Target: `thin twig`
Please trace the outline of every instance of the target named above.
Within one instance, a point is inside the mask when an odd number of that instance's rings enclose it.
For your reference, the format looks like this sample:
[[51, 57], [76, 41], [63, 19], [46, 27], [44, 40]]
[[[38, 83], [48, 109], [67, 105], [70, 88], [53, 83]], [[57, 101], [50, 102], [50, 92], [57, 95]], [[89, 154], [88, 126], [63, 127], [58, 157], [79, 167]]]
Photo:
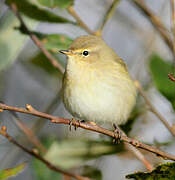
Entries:
[[[171, 13], [172, 25], [172, 29], [171, 27], [173, 35], [175, 38], [175, 4], [174, 0], [170, 0], [171, 4]], [[173, 40], [173, 42], [174, 42], [174, 41]]]
[[140, 12], [143, 12], [145, 16], [149, 18], [148, 19], [159, 33], [160, 34], [162, 38], [168, 46], [170, 49], [173, 54], [173, 45], [170, 34], [169, 35], [169, 31], [165, 26], [159, 17], [153, 12], [152, 11], [152, 10], [148, 8], [146, 4], [145, 4], [143, 0], [129, 0], [132, 2], [142, 11]]
[[[124, 143], [125, 147], [130, 151], [142, 162], [143, 162], [143, 163], [148, 170], [151, 171], [155, 168], [153, 166], [146, 158], [140, 151], [141, 150], [139, 150], [134, 146], [125, 142]], [[124, 135], [126, 136], [125, 132], [121, 129], [119, 128]]]
[[21, 120], [18, 116], [16, 112], [11, 111], [11, 113], [15, 121], [15, 122], [19, 129], [21, 129], [21, 131], [25, 134], [28, 139], [33, 145], [44, 153], [46, 153], [46, 149], [35, 135], [32, 130], [27, 127]]
[[[93, 131], [99, 133], [115, 138], [116, 136], [116, 134], [112, 131], [106, 129], [96, 125], [93, 125], [89, 123], [85, 123], [77, 121], [73, 121], [70, 119], [69, 119], [58, 117], [48, 114], [41, 112], [35, 109], [30, 105], [28, 104], [26, 105], [26, 109], [22, 108], [15, 107], [13, 106], [9, 106], [5, 104], [0, 103], [0, 107], [1, 111], [6, 110], [19, 112], [27, 114], [29, 114], [40, 117], [45, 118], [49, 120], [51, 120], [52, 123], [63, 124], [70, 125], [70, 122], [73, 126], [78, 127], [80, 127], [87, 130]], [[162, 158], [175, 161], [175, 156], [160, 150], [154, 147], [144, 144], [139, 141], [132, 138], [130, 138], [126, 136], [121, 136], [121, 141], [127, 142], [127, 143], [131, 144], [137, 148], [143, 149], [153, 153], [157, 155], [157, 156], [161, 156]]]
[[95, 36], [95, 33], [90, 29], [89, 28], [81, 19], [72, 6], [69, 6], [67, 10], [68, 10], [68, 11], [75, 19], [80, 26], [81, 27], [88, 33], [90, 34], [94, 34]]
[[58, 167], [57, 167], [42, 157], [36, 152], [28, 149], [22, 145], [18, 143], [15, 139], [8, 134], [5, 126], [2, 126], [0, 132], [1, 135], [8, 139], [8, 141], [19, 147], [21, 149], [32, 156], [36, 158], [42, 162], [49, 168], [54, 171], [59, 172], [63, 174], [74, 178], [78, 180], [90, 180], [89, 178], [74, 174], [75, 173], [72, 173], [65, 171]]
[[162, 116], [163, 115], [160, 115], [151, 103], [148, 98], [141, 85], [138, 81], [135, 81], [135, 84], [140, 93], [143, 97], [146, 103], [149, 107], [150, 111], [155, 114], [158, 118], [165, 126], [170, 132], [173, 136], [175, 136], [175, 132], [174, 130], [169, 124]]
[[102, 21], [102, 25], [101, 26], [97, 32], [99, 32], [101, 35], [101, 33], [103, 30], [106, 23], [112, 16], [115, 11], [116, 7], [120, 1], [121, 0], [113, 0], [113, 2], [105, 14], [105, 15]]
[[41, 41], [33, 34], [32, 33], [27, 26], [23, 20], [19, 12], [18, 11], [17, 5], [15, 3], [11, 3], [10, 6], [13, 12], [19, 20], [21, 24], [21, 25], [24, 29], [26, 32], [30, 37], [36, 45], [48, 59], [55, 68], [57, 68], [62, 74], [64, 71], [64, 69], [62, 65], [58, 63], [58, 62], [44, 47]]
[[[171, 8], [171, 19], [172, 27], [171, 27], [173, 38], [173, 48], [174, 62], [173, 60], [175, 66], [175, 0], [170, 0]], [[173, 74], [174, 73], [169, 73], [168, 76], [170, 80], [175, 82], [175, 78]]]

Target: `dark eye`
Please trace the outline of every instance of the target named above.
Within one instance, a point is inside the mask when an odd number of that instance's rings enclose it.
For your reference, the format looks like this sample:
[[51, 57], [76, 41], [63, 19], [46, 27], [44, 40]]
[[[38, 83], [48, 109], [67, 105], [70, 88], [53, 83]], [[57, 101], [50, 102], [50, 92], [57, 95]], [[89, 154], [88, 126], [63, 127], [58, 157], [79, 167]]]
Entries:
[[90, 53], [87, 51], [83, 51], [83, 55], [86, 56]]

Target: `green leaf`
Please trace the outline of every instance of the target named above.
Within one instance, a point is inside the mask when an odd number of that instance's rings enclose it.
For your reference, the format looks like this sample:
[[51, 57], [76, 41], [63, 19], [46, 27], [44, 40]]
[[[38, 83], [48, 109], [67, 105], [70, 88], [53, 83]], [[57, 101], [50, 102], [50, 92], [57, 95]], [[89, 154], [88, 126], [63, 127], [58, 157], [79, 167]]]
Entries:
[[[13, 63], [16, 59], [22, 49], [24, 45], [24, 43], [27, 38], [27, 36], [23, 35], [18, 31], [17, 32], [14, 28], [17, 26], [19, 26], [19, 22], [16, 18], [11, 11], [7, 11], [0, 20], [0, 72], [3, 68], [4, 69]], [[36, 27], [36, 22], [27, 18], [24, 18], [30, 28], [32, 29]]]
[[50, 161], [54, 164], [66, 169], [68, 168], [77, 167], [81, 165], [88, 160], [99, 157], [103, 155], [106, 155], [115, 153], [121, 151], [123, 146], [121, 145], [112, 144], [111, 142], [100, 141], [83, 139], [69, 139], [58, 142], [54, 142], [49, 149], [46, 155], [45, 156], [46, 159]]
[[173, 65], [170, 63], [165, 61], [160, 57], [156, 55], [153, 55], [150, 60], [149, 66], [151, 71], [153, 80], [155, 84], [155, 85], [162, 95], [164, 95], [172, 104], [175, 110], [175, 83], [171, 81], [168, 77], [168, 73], [172, 72]]
[[[54, 53], [58, 54], [58, 51], [61, 49], [68, 49], [73, 40], [67, 36], [63, 34], [46, 34], [34, 31], [32, 33], [36, 35], [42, 42], [45, 48], [48, 50], [52, 51]], [[21, 27], [17, 28], [24, 34], [27, 34], [23, 28]]]
[[0, 180], [4, 180], [9, 178], [10, 177], [15, 176], [21, 172], [23, 171], [26, 166], [26, 163], [22, 163], [22, 164], [15, 166], [17, 167], [6, 169], [0, 170]]
[[40, 33], [40, 38], [41, 36], [40, 40], [41, 39], [46, 49], [47, 49], [55, 53], [58, 53], [58, 50], [63, 49], [68, 49], [68, 48], [72, 42], [72, 39], [71, 39], [64, 35], [60, 34], [55, 34], [45, 35]]
[[38, 0], [39, 3], [44, 6], [51, 8], [58, 7], [64, 9], [64, 8], [68, 8], [68, 7], [73, 5], [74, 0]]
[[60, 77], [61, 75], [59, 71], [57, 71], [59, 70], [55, 68], [50, 62], [43, 54], [44, 53], [40, 53], [36, 55], [36, 56], [29, 60], [29, 62], [38, 67], [39, 68], [43, 69], [44, 71], [53, 76], [55, 76]]
[[174, 180], [175, 178], [175, 165], [174, 161], [173, 163], [167, 162], [169, 163], [162, 164], [157, 167], [151, 172], [139, 172], [132, 174], [127, 175], [126, 177], [127, 179], [131, 179], [134, 178], [136, 180]]
[[68, 21], [70, 20], [64, 18], [64, 17], [59, 16], [47, 10], [43, 9], [39, 7], [35, 4], [33, 4], [27, 0], [23, 0], [21, 3], [21, 0], [6, 0], [6, 2], [8, 5], [12, 3], [15, 3], [17, 5], [19, 12], [20, 12], [29, 17], [36, 20], [41, 21], [53, 23], [72, 23], [72, 21]]
[[96, 180], [102, 180], [102, 174], [100, 170], [91, 166], [84, 166], [83, 169], [83, 175], [82, 173], [83, 176], [88, 177], [91, 179]]
[[50, 169], [44, 164], [40, 161], [36, 159], [33, 159], [32, 164], [31, 162], [31, 166], [34, 170], [35, 174], [37, 180], [62, 180], [62, 179], [61, 176], [62, 178], [61, 174]]

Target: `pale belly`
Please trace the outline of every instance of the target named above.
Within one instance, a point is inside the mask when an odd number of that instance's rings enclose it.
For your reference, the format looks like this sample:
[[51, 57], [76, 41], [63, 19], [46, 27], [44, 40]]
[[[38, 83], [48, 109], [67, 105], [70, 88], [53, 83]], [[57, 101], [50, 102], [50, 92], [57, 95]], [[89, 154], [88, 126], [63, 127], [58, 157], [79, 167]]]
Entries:
[[109, 122], [118, 124], [122, 124], [126, 122], [129, 115], [135, 103], [135, 95], [136, 97], [135, 87], [130, 84], [131, 82], [128, 83], [128, 81], [124, 82], [123, 80], [120, 82], [118, 82], [119, 86], [115, 85], [107, 84], [102, 81], [94, 83], [85, 83], [81, 86], [75, 85], [74, 88], [70, 88], [69, 86], [65, 86], [64, 91], [64, 95], [63, 97], [65, 106], [72, 115], [82, 120], [88, 121], [103, 122]]

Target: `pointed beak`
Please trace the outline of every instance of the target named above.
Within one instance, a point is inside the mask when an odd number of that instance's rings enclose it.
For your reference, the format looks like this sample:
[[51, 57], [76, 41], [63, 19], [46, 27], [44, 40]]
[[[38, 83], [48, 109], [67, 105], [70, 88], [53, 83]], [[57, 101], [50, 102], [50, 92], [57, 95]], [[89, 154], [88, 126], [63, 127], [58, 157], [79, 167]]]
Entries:
[[72, 55], [73, 54], [71, 50], [59, 50], [60, 53], [67, 55]]

